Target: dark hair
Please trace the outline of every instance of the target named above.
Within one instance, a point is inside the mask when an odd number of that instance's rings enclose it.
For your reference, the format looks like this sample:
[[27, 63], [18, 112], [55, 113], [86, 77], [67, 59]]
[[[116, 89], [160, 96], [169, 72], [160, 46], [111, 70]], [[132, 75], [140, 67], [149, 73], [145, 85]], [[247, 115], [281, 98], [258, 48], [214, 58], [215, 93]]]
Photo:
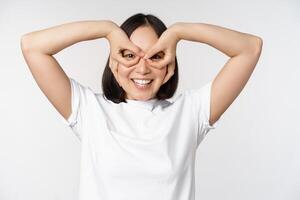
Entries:
[[[147, 25], [152, 27], [156, 33], [159, 38], [161, 35], [167, 28], [161, 20], [155, 16], [150, 14], [146, 15], [141, 13], [138, 13], [126, 19], [120, 27], [127, 35], [129, 38], [132, 33], [136, 29], [141, 26], [147, 26]], [[115, 103], [126, 102], [125, 97], [126, 93], [123, 88], [119, 85], [114, 76], [109, 65], [109, 58], [108, 58], [102, 77], [102, 89], [104, 94], [106, 98], [114, 102]], [[176, 91], [178, 84], [178, 65], [176, 55], [175, 57], [175, 68], [173, 76], [164, 84], [161, 86], [156, 95], [156, 99], [162, 100], [167, 99], [172, 97]]]

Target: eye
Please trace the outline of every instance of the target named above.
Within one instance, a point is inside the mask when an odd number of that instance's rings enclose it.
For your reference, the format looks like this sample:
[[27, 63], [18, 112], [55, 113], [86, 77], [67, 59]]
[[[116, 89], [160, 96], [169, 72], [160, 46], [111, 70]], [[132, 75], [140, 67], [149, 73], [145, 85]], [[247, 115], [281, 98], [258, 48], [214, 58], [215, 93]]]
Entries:
[[154, 60], [162, 59], [164, 55], [163, 53], [157, 53], [159, 54], [155, 54], [155, 55], [150, 58], [152, 59], [156, 59]]
[[122, 57], [130, 58], [134, 58], [136, 56], [134, 54], [128, 53], [130, 54], [126, 54]]
[[122, 57], [126, 58], [127, 59], [134, 59], [135, 58], [135, 54], [127, 50], [124, 50], [121, 52], [122, 54], [121, 53]]
[[160, 59], [162, 57], [160, 56], [156, 54], [156, 56], [155, 54], [152, 58], [151, 56], [151, 59], [155, 58], [153, 59]]

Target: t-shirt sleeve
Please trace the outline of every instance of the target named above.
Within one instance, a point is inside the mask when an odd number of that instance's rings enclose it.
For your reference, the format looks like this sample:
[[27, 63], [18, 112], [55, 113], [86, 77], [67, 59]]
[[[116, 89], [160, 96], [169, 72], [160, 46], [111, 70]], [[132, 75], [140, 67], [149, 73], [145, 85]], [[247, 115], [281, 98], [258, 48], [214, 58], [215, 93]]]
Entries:
[[60, 115], [60, 117], [63, 123], [72, 129], [73, 132], [78, 138], [80, 141], [82, 138], [82, 129], [81, 129], [85, 110], [87, 103], [87, 94], [89, 89], [88, 87], [81, 84], [72, 78], [69, 77], [69, 79], [71, 87], [71, 102], [72, 110], [70, 116], [66, 119]]
[[191, 95], [192, 99], [192, 104], [193, 108], [192, 108], [195, 112], [198, 129], [197, 135], [198, 139], [199, 143], [207, 134], [211, 129], [215, 129], [218, 125], [220, 121], [221, 117], [213, 124], [209, 124], [210, 111], [211, 101], [211, 91], [213, 79], [198, 89], [191, 89], [189, 94]]

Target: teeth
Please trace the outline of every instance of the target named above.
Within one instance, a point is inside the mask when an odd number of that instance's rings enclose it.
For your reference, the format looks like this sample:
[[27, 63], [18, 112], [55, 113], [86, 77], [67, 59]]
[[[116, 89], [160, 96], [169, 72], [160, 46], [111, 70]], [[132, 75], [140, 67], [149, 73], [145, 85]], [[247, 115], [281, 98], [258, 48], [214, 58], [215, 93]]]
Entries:
[[152, 81], [150, 80], [143, 80], [133, 79], [134, 81], [135, 82], [139, 84], [144, 84], [144, 85], [149, 83]]

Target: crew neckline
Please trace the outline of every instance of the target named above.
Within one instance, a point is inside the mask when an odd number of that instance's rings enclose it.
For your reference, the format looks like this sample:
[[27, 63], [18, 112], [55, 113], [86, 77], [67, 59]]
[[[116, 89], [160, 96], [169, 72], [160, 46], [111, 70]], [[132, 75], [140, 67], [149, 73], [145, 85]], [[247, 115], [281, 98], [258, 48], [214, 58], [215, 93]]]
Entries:
[[128, 104], [141, 107], [150, 111], [152, 111], [153, 110], [155, 106], [158, 101], [158, 99], [156, 98], [152, 98], [154, 99], [144, 100], [138, 100], [128, 99], [124, 99], [126, 100]]

